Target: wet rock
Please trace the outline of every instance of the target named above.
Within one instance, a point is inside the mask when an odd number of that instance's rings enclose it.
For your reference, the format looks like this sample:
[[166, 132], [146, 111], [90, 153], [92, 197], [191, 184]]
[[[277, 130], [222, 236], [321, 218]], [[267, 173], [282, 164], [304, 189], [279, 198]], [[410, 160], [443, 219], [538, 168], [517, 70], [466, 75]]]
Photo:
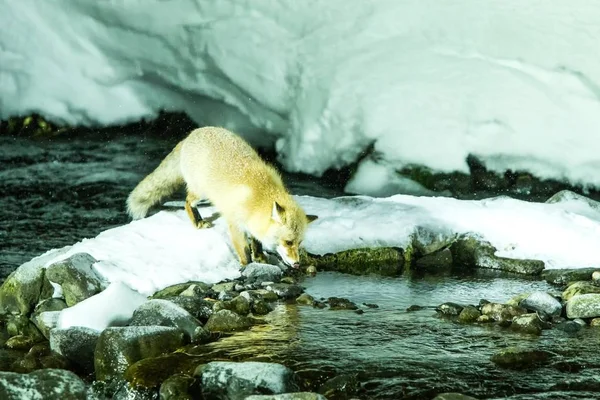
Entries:
[[358, 378], [356, 374], [345, 374], [334, 377], [328, 380], [318, 388], [318, 393], [323, 395], [327, 398], [348, 398], [357, 392], [359, 387]]
[[369, 308], [378, 308], [380, 307], [376, 304], [372, 303], [363, 303], [363, 305]]
[[242, 316], [247, 316], [250, 312], [251, 308], [251, 304], [248, 298], [242, 295], [239, 295], [234, 298], [226, 303], [226, 308]]
[[562, 305], [556, 298], [545, 292], [537, 291], [532, 293], [522, 300], [519, 305], [525, 309], [538, 312], [542, 312], [551, 316], [560, 316], [562, 309]]
[[200, 321], [200, 322], [205, 323], [213, 313], [213, 302], [202, 299], [192, 297], [182, 296], [177, 296], [167, 299], [171, 302], [184, 309], [194, 317]]
[[590, 322], [590, 327], [600, 327], [600, 318], [593, 318]]
[[129, 324], [131, 326], [168, 326], [177, 328], [184, 332], [190, 340], [194, 340], [196, 331], [202, 325], [199, 320], [194, 317], [186, 310], [170, 301], [161, 299], [153, 299], [144, 303], [137, 308], [133, 314], [132, 319]]
[[531, 293], [523, 293], [521, 294], [515, 295], [515, 296], [508, 300], [505, 304], [513, 306], [519, 306], [521, 302], [522, 301], [528, 297]]
[[26, 374], [22, 374], [10, 372], [0, 372], [0, 398], [8, 400], [26, 399], [62, 400], [86, 399], [86, 388], [84, 382], [72, 372], [64, 370], [54, 369], [44, 369]]
[[252, 326], [252, 322], [250, 318], [239, 315], [229, 310], [224, 309], [213, 314], [208, 320], [204, 328], [211, 332], [229, 332], [243, 330]]
[[334, 271], [356, 275], [364, 275], [373, 274], [385, 276], [398, 276], [403, 272], [404, 260], [404, 255], [401, 249], [390, 247], [381, 247], [379, 248], [372, 248], [352, 249], [333, 254], [329, 253], [321, 256], [309, 254], [302, 249], [300, 255], [300, 261], [302, 265], [314, 265], [318, 270], [325, 271]]
[[200, 390], [193, 387], [197, 381], [193, 377], [182, 374], [175, 374], [164, 380], [160, 387], [159, 394], [160, 400], [192, 400], [199, 397], [198, 393], [195, 392]]
[[275, 293], [279, 298], [284, 299], [294, 299], [304, 292], [304, 290], [301, 286], [293, 284], [279, 283], [276, 283], [269, 285], [265, 288]]
[[252, 314], [259, 316], [268, 314], [269, 313], [273, 310], [272, 306], [264, 300], [262, 299], [256, 299], [252, 301], [251, 310]]
[[464, 306], [460, 305], [456, 303], [448, 302], [446, 302], [436, 307], [436, 311], [443, 315], [448, 316], [458, 316], [462, 311], [464, 307]]
[[462, 394], [458, 393], [448, 392], [450, 393], [443, 393], [436, 396], [433, 400], [477, 400], [477, 398]]
[[419, 311], [425, 308], [424, 306], [416, 305], [412, 305], [408, 307], [407, 306], [406, 312], [410, 312]]
[[43, 335], [35, 325], [26, 317], [22, 315], [9, 315], [6, 320], [6, 330], [9, 336], [20, 336], [29, 337], [35, 343], [42, 341], [45, 339]]
[[555, 328], [559, 330], [563, 331], [568, 334], [574, 334], [578, 332], [585, 326], [585, 321], [583, 324], [574, 319], [573, 321], [567, 320], [555, 325]]
[[57, 298], [51, 298], [41, 302], [36, 306], [32, 315], [31, 316], [31, 320], [47, 340], [49, 337], [49, 331], [57, 325], [59, 314], [60, 311], [68, 307], [64, 300]]
[[523, 308], [497, 303], [488, 303], [481, 308], [481, 312], [483, 315], [487, 315], [495, 321], [502, 323], [511, 322], [514, 317], [524, 314], [528, 311]]
[[251, 292], [251, 295], [257, 295], [261, 297], [264, 301], [270, 302], [275, 301], [279, 299], [278, 295], [272, 291], [265, 289], [258, 289]]
[[455, 265], [462, 265], [473, 268], [481, 268], [499, 270], [507, 272], [529, 275], [539, 275], [544, 269], [544, 262], [539, 260], [530, 260], [512, 259], [501, 257], [495, 255], [496, 249], [490, 243], [472, 235], [464, 235], [455, 241], [450, 248], [454, 261]]
[[297, 282], [297, 281], [294, 277], [290, 276], [285, 276], [281, 278], [280, 282], [283, 283], [292, 284], [296, 284]]
[[214, 296], [215, 292], [212, 290], [211, 286], [202, 282], [194, 282], [179, 294], [181, 296], [197, 298], [202, 299], [206, 297]]
[[297, 392], [293, 393], [289, 393], [274, 395], [253, 395], [249, 396], [244, 400], [326, 400], [326, 397], [320, 394], [311, 392]]
[[4, 348], [0, 348], [0, 371], [11, 371], [14, 363], [19, 361], [23, 356], [22, 351], [12, 350]]
[[236, 281], [233, 281], [229, 282], [224, 282], [218, 283], [213, 285], [211, 289], [216, 293], [226, 292], [230, 292], [235, 291], [235, 287], [237, 283]]
[[189, 376], [193, 375], [194, 371], [202, 362], [201, 357], [176, 352], [176, 353], [142, 359], [134, 363], [128, 367], [124, 374], [125, 380], [135, 387], [152, 388], [157, 388], [172, 375], [177, 374], [183, 374]]
[[155, 326], [134, 326], [130, 327], [113, 327], [105, 329], [99, 337], [95, 350], [95, 371], [97, 380], [108, 380], [120, 377], [130, 365], [141, 359], [157, 356], [164, 353], [172, 351], [184, 344], [184, 334], [176, 328]]
[[511, 329], [520, 332], [529, 334], [540, 335], [544, 326], [543, 322], [540, 319], [537, 314], [533, 313], [531, 314], [525, 314], [518, 316], [514, 318], [511, 325]]
[[32, 260], [24, 264], [19, 267], [9, 275], [0, 288], [0, 314], [15, 314], [28, 315], [33, 309], [40, 299], [45, 271], [42, 267], [45, 261], [44, 257]]
[[358, 309], [357, 305], [349, 300], [344, 298], [334, 297], [330, 297], [326, 300], [330, 308], [330, 310], [356, 310]]
[[72, 306], [100, 292], [105, 288], [105, 284], [101, 278], [92, 267], [96, 260], [90, 255], [86, 253], [77, 253], [66, 259], [53, 264], [47, 267], [46, 272], [46, 279], [61, 286], [65, 301], [68, 306]]
[[111, 400], [155, 400], [159, 397], [156, 389], [152, 388], [151, 389], [139, 387], [135, 387], [125, 384], [121, 384], [113, 396]]
[[479, 311], [476, 307], [469, 305], [462, 309], [462, 310], [458, 316], [458, 320], [461, 322], [466, 323], [471, 323], [477, 321], [478, 319], [481, 315]]
[[246, 266], [242, 272], [242, 276], [245, 278], [245, 282], [249, 284], [255, 283], [266, 282], [279, 282], [282, 277], [283, 272], [282, 272], [281, 268], [276, 265], [266, 264], [251, 263]]
[[[201, 291], [205, 293], [209, 293], [211, 289], [211, 285], [209, 285], [203, 282], [195, 281], [190, 281], [190, 282], [175, 284], [158, 291], [151, 296], [152, 299], [167, 299], [173, 297], [178, 296], [192, 286], [196, 287], [192, 290], [195, 298]], [[185, 294], [189, 296], [189, 291]]]
[[427, 271], [437, 271], [450, 269], [453, 265], [453, 261], [452, 254], [449, 248], [444, 249], [424, 256], [418, 259], [415, 264], [418, 270]]
[[566, 309], [567, 317], [572, 319], [577, 318], [591, 318], [600, 317], [600, 294], [596, 293], [589, 294], [585, 294], [574, 296], [567, 302]]
[[36, 343], [35, 339], [29, 336], [18, 335], [9, 338], [5, 343], [5, 347], [9, 349], [16, 350], [28, 350]]
[[201, 378], [202, 395], [206, 398], [217, 399], [241, 400], [252, 394], [278, 394], [297, 391], [297, 387], [293, 382], [293, 372], [288, 368], [280, 364], [257, 362], [211, 362], [196, 369], [195, 375]]
[[566, 285], [578, 281], [588, 281], [592, 279], [592, 275], [596, 270], [596, 268], [582, 268], [580, 269], [551, 269], [543, 271], [542, 276], [548, 283], [558, 285]]
[[600, 271], [597, 270], [592, 273], [592, 278], [591, 276], [592, 281], [597, 282], [599, 282], [600, 280]]
[[551, 355], [549, 352], [540, 350], [530, 349], [522, 349], [513, 347], [509, 347], [495, 354], [491, 357], [491, 361], [500, 367], [510, 369], [521, 369], [526, 368], [543, 363], [550, 359]]
[[316, 266], [312, 265], [309, 265], [306, 269], [305, 274], [312, 277], [316, 276], [317, 272], [317, 270]]
[[295, 299], [298, 304], [305, 305], [310, 305], [310, 306], [314, 305], [315, 301], [315, 299], [310, 295], [306, 293], [304, 293]]
[[71, 362], [76, 365], [86, 373], [90, 373], [94, 371], [94, 355], [96, 344], [101, 332], [85, 327], [72, 327], [67, 329], [53, 329], [50, 334], [50, 349], [55, 352], [66, 357]]
[[567, 301], [574, 297], [578, 295], [596, 293], [600, 293], [600, 285], [596, 285], [595, 283], [588, 281], [578, 281], [571, 284], [568, 288], [563, 291], [562, 296], [563, 300]]

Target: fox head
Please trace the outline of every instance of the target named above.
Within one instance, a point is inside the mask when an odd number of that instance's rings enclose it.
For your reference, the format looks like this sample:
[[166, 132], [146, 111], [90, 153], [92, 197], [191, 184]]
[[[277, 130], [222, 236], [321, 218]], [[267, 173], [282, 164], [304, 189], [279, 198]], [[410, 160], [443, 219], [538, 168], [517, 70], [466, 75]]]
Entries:
[[304, 238], [304, 235], [308, 224], [317, 219], [317, 216], [311, 215], [307, 216], [301, 208], [296, 203], [287, 204], [285, 207], [277, 202], [273, 202], [269, 234], [270, 250], [276, 251], [283, 261], [290, 266], [297, 268], [299, 267], [299, 248]]

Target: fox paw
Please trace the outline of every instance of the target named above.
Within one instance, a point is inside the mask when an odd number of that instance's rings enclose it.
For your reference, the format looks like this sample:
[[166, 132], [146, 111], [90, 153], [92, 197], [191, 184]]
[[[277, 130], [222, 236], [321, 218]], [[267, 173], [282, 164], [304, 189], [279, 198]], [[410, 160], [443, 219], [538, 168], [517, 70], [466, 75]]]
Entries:
[[199, 220], [196, 225], [198, 229], [206, 229], [214, 227], [212, 226], [214, 225], [210, 222], [205, 220]]

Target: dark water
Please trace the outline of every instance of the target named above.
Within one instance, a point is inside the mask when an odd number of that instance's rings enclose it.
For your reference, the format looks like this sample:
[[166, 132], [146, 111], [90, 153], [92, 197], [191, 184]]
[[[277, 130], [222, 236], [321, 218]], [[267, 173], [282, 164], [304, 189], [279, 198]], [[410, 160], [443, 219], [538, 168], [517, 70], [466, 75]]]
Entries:
[[[320, 375], [322, 379], [341, 374], [356, 374], [363, 388], [358, 397], [378, 399], [429, 399], [439, 392], [456, 391], [484, 398], [544, 399], [597, 398], [593, 391], [600, 390], [600, 358], [597, 351], [600, 340], [597, 332], [586, 328], [573, 337], [559, 330], [545, 331], [541, 337], [522, 335], [489, 326], [465, 326], [436, 318], [431, 308], [409, 314], [404, 311], [411, 304], [434, 305], [447, 301], [476, 303], [481, 299], [504, 301], [516, 294], [536, 289], [548, 289], [545, 283], [513, 279], [460, 277], [397, 279], [357, 277], [322, 273], [304, 283], [309, 293], [316, 297], [342, 296], [360, 304], [367, 302], [379, 304], [379, 309], [365, 309], [363, 316], [350, 311], [328, 311], [290, 305], [280, 307], [269, 317], [273, 324], [254, 327], [251, 332], [235, 335], [209, 345], [214, 355], [238, 360], [251, 359], [282, 361], [305, 376]], [[4, 276], [22, 263], [52, 248], [66, 246], [128, 221], [124, 205], [128, 193], [171, 149], [178, 139], [136, 135], [112, 136], [90, 135], [49, 140], [0, 137], [0, 276]], [[549, 350], [556, 355], [546, 366], [526, 371], [508, 371], [497, 368], [488, 360], [491, 355], [503, 348], [514, 345]], [[287, 176], [286, 181], [295, 193], [333, 197], [342, 193], [325, 183], [296, 176]]]

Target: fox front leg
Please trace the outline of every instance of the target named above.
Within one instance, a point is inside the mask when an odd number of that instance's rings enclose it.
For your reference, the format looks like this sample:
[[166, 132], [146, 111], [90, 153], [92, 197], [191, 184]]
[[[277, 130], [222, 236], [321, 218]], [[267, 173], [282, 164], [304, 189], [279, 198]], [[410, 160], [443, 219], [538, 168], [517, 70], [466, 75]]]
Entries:
[[267, 259], [263, 251], [262, 244], [261, 242], [256, 239], [257, 238], [252, 237], [250, 240], [251, 256], [253, 262], [261, 263], [265, 264], [267, 263]]
[[249, 255], [250, 251], [245, 233], [239, 229], [237, 225], [229, 223], [229, 230], [230, 236], [234, 249], [237, 254], [239, 258], [240, 263], [244, 268], [249, 262]]
[[200, 214], [196, 207], [196, 203], [200, 200], [199, 197], [190, 192], [189, 191], [186, 198], [185, 207], [186, 211], [188, 215], [194, 226], [199, 229], [212, 227], [212, 223], [203, 219]]

